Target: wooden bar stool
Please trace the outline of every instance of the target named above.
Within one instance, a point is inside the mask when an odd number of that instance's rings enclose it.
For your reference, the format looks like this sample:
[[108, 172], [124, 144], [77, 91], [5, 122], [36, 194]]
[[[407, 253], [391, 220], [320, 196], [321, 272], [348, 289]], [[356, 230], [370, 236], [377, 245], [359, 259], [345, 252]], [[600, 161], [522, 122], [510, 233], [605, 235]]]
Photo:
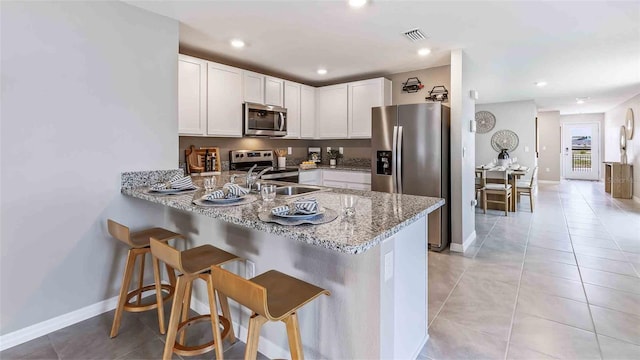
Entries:
[[[154, 263], [154, 274], [155, 284], [143, 286], [145, 260], [146, 254], [150, 252], [150, 238], [153, 237], [164, 242], [179, 238], [184, 239], [183, 235], [161, 228], [151, 228], [132, 233], [129, 228], [108, 218], [108, 231], [110, 235], [126, 244], [130, 247], [128, 253], [121, 287], [110, 336], [112, 338], [118, 335], [123, 311], [134, 312], [140, 312], [157, 309], [160, 333], [165, 334], [164, 315], [164, 308], [156, 302], [149, 304], [141, 304], [143, 293], [149, 291], [158, 291], [157, 296], [162, 297], [162, 290], [168, 293], [163, 297], [165, 301], [170, 300], [174, 293], [176, 280], [173, 270], [167, 266], [170, 285], [164, 284], [160, 285], [160, 278], [158, 270], [158, 264]], [[138, 287], [130, 292], [129, 290], [137, 258], [141, 257], [139, 272]], [[137, 298], [134, 304], [129, 301], [136, 296]]]
[[[250, 319], [245, 354], [245, 359], [256, 359], [261, 326], [268, 321], [283, 321], [286, 326], [292, 360], [304, 359], [303, 350], [296, 311], [301, 307], [322, 294], [330, 295], [329, 291], [292, 277], [274, 270], [269, 271], [248, 280], [218, 267], [211, 267], [212, 286], [217, 290], [219, 295], [224, 294], [252, 310], [253, 314]], [[223, 354], [220, 348], [216, 350], [216, 359], [223, 359]]]
[[[171, 359], [173, 353], [186, 356], [193, 356], [203, 354], [214, 349], [222, 354], [222, 339], [228, 337], [233, 344], [236, 340], [231, 322], [231, 316], [227, 299], [224, 294], [218, 293], [218, 297], [221, 306], [222, 316], [218, 316], [215, 293], [211, 280], [210, 269], [240, 259], [235, 255], [210, 245], [204, 245], [183, 251], [178, 250], [152, 237], [150, 242], [152, 255], [182, 273], [177, 277], [176, 292], [172, 307], [163, 356], [166, 360]], [[192, 284], [195, 279], [203, 279], [207, 284], [210, 314], [202, 315], [191, 318], [188, 317], [190, 307]], [[187, 327], [196, 323], [210, 320], [213, 333], [213, 340], [207, 343], [195, 346], [184, 346]], [[157, 296], [157, 302], [161, 304], [163, 300], [161, 296]], [[177, 333], [180, 333], [180, 338], [176, 341]], [[224, 329], [220, 332], [220, 323]], [[161, 286], [157, 282], [155, 287]], [[157, 262], [153, 262], [156, 267]]]

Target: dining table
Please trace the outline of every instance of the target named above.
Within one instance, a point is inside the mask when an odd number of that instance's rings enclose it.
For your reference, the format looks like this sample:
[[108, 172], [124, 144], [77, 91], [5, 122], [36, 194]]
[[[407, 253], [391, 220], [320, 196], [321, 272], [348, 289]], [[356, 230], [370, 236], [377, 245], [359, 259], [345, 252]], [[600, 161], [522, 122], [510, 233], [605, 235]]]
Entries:
[[[525, 175], [529, 172], [530, 168], [521, 166], [517, 167], [507, 167], [506, 169], [509, 179], [509, 181], [512, 187], [512, 191], [510, 211], [515, 213], [517, 210], [517, 183], [520, 178]], [[476, 167], [475, 172], [481, 174], [482, 178], [486, 179], [486, 171], [504, 171], [504, 168], [497, 166], [491, 166], [481, 165]]]

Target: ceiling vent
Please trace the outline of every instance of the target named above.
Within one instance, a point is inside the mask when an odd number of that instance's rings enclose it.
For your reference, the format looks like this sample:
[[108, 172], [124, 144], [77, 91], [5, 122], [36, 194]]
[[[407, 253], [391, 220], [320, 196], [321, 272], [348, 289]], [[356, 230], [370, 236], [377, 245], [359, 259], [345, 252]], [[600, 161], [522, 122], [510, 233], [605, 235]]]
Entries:
[[422, 32], [420, 29], [416, 28], [411, 30], [404, 32], [405, 37], [406, 37], [413, 42], [421, 41], [426, 39], [426, 37]]

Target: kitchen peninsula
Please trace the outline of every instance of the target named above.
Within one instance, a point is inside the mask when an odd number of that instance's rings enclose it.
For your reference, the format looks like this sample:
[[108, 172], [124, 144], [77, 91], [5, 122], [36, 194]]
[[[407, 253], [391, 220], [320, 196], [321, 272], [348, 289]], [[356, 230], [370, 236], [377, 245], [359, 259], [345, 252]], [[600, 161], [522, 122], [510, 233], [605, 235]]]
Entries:
[[[167, 196], [150, 195], [144, 191], [150, 184], [167, 180], [179, 170], [123, 173], [121, 193], [136, 199], [154, 203], [148, 210], [164, 212], [168, 227], [172, 227], [189, 238], [188, 247], [209, 243], [238, 255], [255, 265], [255, 276], [273, 268], [330, 290], [332, 295], [310, 304], [300, 311], [301, 336], [307, 358], [415, 358], [427, 340], [427, 215], [443, 205], [444, 199], [344, 189], [326, 188], [311, 195], [324, 207], [340, 210], [340, 194], [347, 193], [359, 196], [355, 219], [339, 218], [332, 222], [321, 225], [285, 226], [259, 221], [257, 213], [269, 210], [273, 205], [266, 206], [260, 201], [241, 206], [210, 208], [201, 207], [192, 203], [194, 196], [200, 196], [201, 192]], [[287, 335], [278, 324], [263, 327], [259, 350], [270, 357], [288, 357]], [[241, 340], [246, 339], [247, 311], [232, 307], [234, 323]], [[238, 266], [229, 269], [243, 276], [254, 276], [251, 266]], [[207, 309], [198, 305], [203, 293], [196, 293], [195, 310]], [[218, 184], [226, 181], [231, 174], [223, 172]], [[277, 202], [287, 201], [286, 197], [278, 197]]]

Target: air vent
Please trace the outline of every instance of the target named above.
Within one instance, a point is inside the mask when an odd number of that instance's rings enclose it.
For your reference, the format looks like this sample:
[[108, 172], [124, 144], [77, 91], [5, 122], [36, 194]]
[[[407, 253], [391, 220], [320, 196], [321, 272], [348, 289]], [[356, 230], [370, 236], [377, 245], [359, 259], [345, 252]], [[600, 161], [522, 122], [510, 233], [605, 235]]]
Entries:
[[408, 31], [403, 34], [410, 40], [414, 42], [420, 41], [426, 39], [426, 37], [422, 32], [420, 29], [416, 28]]

